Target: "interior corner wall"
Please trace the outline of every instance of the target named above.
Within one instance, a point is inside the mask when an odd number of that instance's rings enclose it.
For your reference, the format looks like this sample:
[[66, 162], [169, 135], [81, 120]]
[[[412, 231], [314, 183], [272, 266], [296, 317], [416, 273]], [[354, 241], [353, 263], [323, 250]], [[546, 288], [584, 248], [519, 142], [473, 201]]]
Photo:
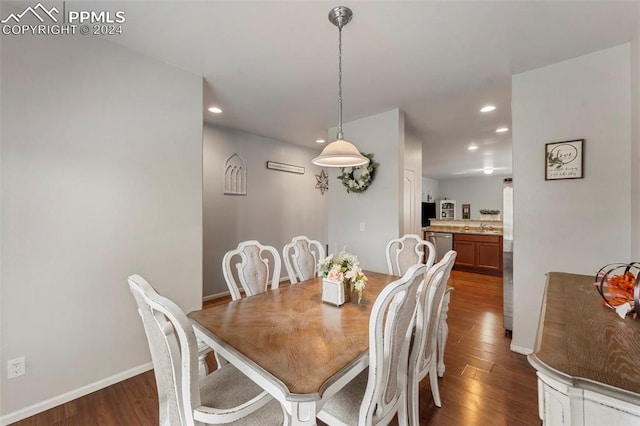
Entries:
[[[631, 189], [632, 211], [631, 236], [631, 261], [640, 261], [640, 23], [634, 38], [631, 43], [631, 90], [632, 100], [631, 111], [632, 123], [631, 172], [632, 176]], [[637, 8], [638, 22], [640, 22], [640, 2], [637, 2]]]
[[502, 212], [503, 208], [503, 183], [505, 176], [495, 176], [482, 176], [462, 178], [443, 179], [439, 181], [440, 194], [450, 200], [456, 201], [456, 219], [462, 219], [462, 204], [470, 204], [471, 208], [471, 219], [481, 219], [479, 209], [498, 210]]
[[[386, 112], [347, 123], [343, 125], [345, 138], [355, 144], [361, 152], [375, 154], [374, 158], [379, 164], [376, 176], [370, 187], [364, 193], [349, 193], [337, 179], [340, 169], [329, 169], [329, 222], [328, 229], [329, 251], [345, 249], [359, 258], [362, 268], [378, 272], [387, 272], [386, 260], [384, 252], [388, 240], [399, 237], [400, 229], [402, 174], [403, 160], [400, 155], [400, 147], [403, 142], [403, 113], [398, 109]], [[336, 128], [329, 130], [331, 135], [336, 135]]]
[[439, 180], [434, 179], [423, 176], [422, 181], [422, 202], [436, 202], [440, 197], [439, 184]]
[[137, 273], [147, 278], [156, 289], [188, 311], [201, 307], [202, 271], [202, 78], [147, 58], [96, 36], [32, 36], [2, 36], [1, 67], [1, 152], [2, 308], [1, 366], [13, 358], [26, 356], [26, 375], [8, 380], [3, 367], [1, 376], [2, 404], [0, 423], [10, 423], [150, 368], [151, 357], [142, 324], [127, 283], [127, 276]]
[[[600, 267], [611, 262], [627, 262], [630, 255], [630, 180], [630, 128], [631, 124], [630, 95], [630, 48], [629, 43], [517, 75], [512, 79], [513, 147], [514, 210], [514, 324], [512, 350], [525, 353], [533, 351], [547, 272], [556, 271], [591, 275]], [[585, 138], [584, 157], [584, 179], [545, 181], [544, 168], [545, 143]]]
[[[222, 271], [222, 258], [227, 251], [236, 248], [239, 242], [246, 240], [259, 240], [262, 244], [274, 246], [281, 254], [283, 246], [295, 236], [303, 235], [320, 241], [323, 245], [327, 243], [327, 219], [328, 193], [323, 194], [316, 187], [318, 175], [321, 169], [310, 162], [319, 153], [310, 149], [240, 131], [224, 129], [205, 124], [203, 140], [204, 155], [203, 160], [204, 259], [203, 270], [204, 283], [203, 294], [205, 298], [228, 292]], [[247, 172], [247, 196], [223, 194], [223, 169], [226, 159], [236, 152], [245, 163]], [[306, 173], [298, 174], [265, 168], [267, 160], [304, 167]], [[331, 191], [335, 191], [338, 183], [334, 181], [329, 183]], [[281, 277], [287, 278], [287, 271], [282, 264]]]
[[[2, 171], [2, 121], [2, 101], [3, 97], [2, 88], [2, 77], [3, 73], [2, 68], [2, 64], [3, 38], [5, 37], [0, 36], [0, 367], [3, 366], [5, 361], [2, 356], [3, 350], [2, 350], [4, 339], [3, 341], [4, 318], [2, 302], [3, 298], [2, 263], [4, 248], [2, 243], [3, 239], [2, 222], [2, 206], [4, 202], [4, 196], [2, 190], [2, 181], [1, 177]], [[0, 376], [0, 425], [3, 424], [2, 417], [4, 412], [3, 395], [3, 388], [2, 379]], [[0, 16], [4, 16], [2, 3], [0, 1]], [[0, 372], [3, 371], [1, 367]]]

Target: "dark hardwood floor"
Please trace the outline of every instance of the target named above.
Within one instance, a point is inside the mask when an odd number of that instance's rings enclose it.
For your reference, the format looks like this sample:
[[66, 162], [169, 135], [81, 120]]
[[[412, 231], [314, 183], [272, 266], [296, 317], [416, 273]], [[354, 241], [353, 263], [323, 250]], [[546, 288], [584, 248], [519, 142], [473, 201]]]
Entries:
[[452, 295], [449, 313], [449, 337], [445, 354], [446, 373], [439, 382], [443, 408], [436, 408], [431, 397], [428, 377], [421, 383], [420, 414], [421, 424], [432, 425], [541, 425], [537, 410], [537, 383], [535, 371], [528, 363], [525, 356], [510, 351], [511, 338], [506, 337], [502, 322], [502, 278], [454, 271], [450, 283], [455, 289]]
[[[502, 325], [502, 278], [454, 271], [450, 283], [455, 289], [452, 295], [449, 313], [449, 336], [445, 356], [446, 371], [444, 377], [439, 380], [442, 408], [438, 408], [433, 404], [428, 377], [420, 385], [420, 425], [456, 426], [495, 425], [541, 425], [537, 412], [537, 385], [535, 371], [528, 363], [525, 356], [511, 352], [509, 348], [511, 339], [506, 337]], [[158, 405], [153, 372], [150, 371], [13, 424], [22, 426], [41, 425], [158, 425]], [[206, 302], [207, 307], [222, 301]], [[207, 360], [213, 365], [213, 356]]]

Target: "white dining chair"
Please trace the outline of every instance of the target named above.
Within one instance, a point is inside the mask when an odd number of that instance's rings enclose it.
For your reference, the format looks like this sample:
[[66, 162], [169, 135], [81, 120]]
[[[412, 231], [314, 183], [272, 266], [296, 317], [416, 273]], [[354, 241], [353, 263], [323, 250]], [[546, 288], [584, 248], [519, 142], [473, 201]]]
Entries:
[[447, 252], [441, 261], [433, 266], [428, 272], [425, 281], [421, 287], [418, 296], [418, 306], [416, 314], [416, 323], [414, 338], [409, 358], [408, 379], [408, 402], [409, 422], [410, 426], [419, 426], [419, 382], [429, 374], [432, 395], [436, 406], [441, 408], [441, 402], [438, 385], [437, 362], [437, 340], [443, 302], [447, 287], [448, 280], [457, 255], [455, 251], [451, 250]]
[[[250, 296], [267, 291], [270, 282], [272, 289], [278, 288], [279, 284], [281, 267], [281, 260], [278, 252], [273, 246], [266, 246], [255, 240], [241, 242], [236, 249], [228, 251], [224, 256], [222, 262], [223, 274], [233, 300], [237, 300], [242, 297], [239, 289], [239, 284], [244, 291], [246, 296]], [[270, 260], [273, 262], [270, 267]]]
[[386, 286], [374, 302], [369, 322], [369, 367], [326, 401], [317, 417], [330, 426], [347, 425], [387, 425], [397, 413], [399, 425], [407, 425], [407, 405], [406, 394], [409, 345], [413, 328], [417, 303], [417, 292], [427, 273], [426, 265], [417, 264], [410, 267], [404, 276]]
[[158, 294], [155, 290], [145, 279], [138, 275], [132, 275], [128, 279], [130, 289], [138, 305], [138, 311], [142, 319], [151, 353], [158, 393], [160, 426], [187, 426], [203, 424], [223, 424], [230, 423], [246, 425], [280, 425], [284, 420], [284, 412], [281, 405], [266, 392], [246, 376], [229, 363], [200, 380], [198, 376], [198, 351], [195, 334], [191, 322], [180, 308], [172, 301]]
[[427, 269], [433, 265], [435, 257], [435, 248], [433, 244], [424, 240], [415, 234], [406, 234], [403, 236], [389, 241], [385, 251], [389, 274], [391, 275], [402, 276], [408, 269], [411, 266], [418, 263], [423, 263], [425, 257]]
[[318, 266], [318, 262], [325, 257], [325, 251], [323, 246], [318, 240], [311, 240], [305, 236], [296, 236], [288, 243], [283, 247], [283, 259], [291, 284], [293, 284], [313, 278], [317, 276]]

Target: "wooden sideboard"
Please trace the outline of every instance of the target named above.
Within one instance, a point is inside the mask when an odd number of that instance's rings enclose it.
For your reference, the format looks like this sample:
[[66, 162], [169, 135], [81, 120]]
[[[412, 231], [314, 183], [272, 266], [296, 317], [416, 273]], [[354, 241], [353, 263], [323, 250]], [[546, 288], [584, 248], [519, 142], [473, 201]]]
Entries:
[[553, 272], [548, 274], [538, 330], [535, 352], [528, 356], [530, 364], [537, 370], [538, 382], [539, 415], [545, 425], [565, 425], [596, 426], [608, 425], [625, 426], [640, 426], [640, 319], [620, 318], [613, 310], [598, 304], [601, 299], [594, 286], [594, 277], [564, 273]]

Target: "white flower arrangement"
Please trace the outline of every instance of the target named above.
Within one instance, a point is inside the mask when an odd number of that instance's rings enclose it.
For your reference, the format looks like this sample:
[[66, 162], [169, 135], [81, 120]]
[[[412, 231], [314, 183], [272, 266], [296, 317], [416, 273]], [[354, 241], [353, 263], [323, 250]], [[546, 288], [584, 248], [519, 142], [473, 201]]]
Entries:
[[329, 280], [336, 281], [340, 281], [350, 286], [350, 290], [358, 292], [358, 304], [361, 300], [363, 291], [366, 285], [367, 278], [363, 273], [356, 256], [347, 252], [344, 249], [338, 253], [332, 253], [323, 259], [318, 264], [318, 273]]

